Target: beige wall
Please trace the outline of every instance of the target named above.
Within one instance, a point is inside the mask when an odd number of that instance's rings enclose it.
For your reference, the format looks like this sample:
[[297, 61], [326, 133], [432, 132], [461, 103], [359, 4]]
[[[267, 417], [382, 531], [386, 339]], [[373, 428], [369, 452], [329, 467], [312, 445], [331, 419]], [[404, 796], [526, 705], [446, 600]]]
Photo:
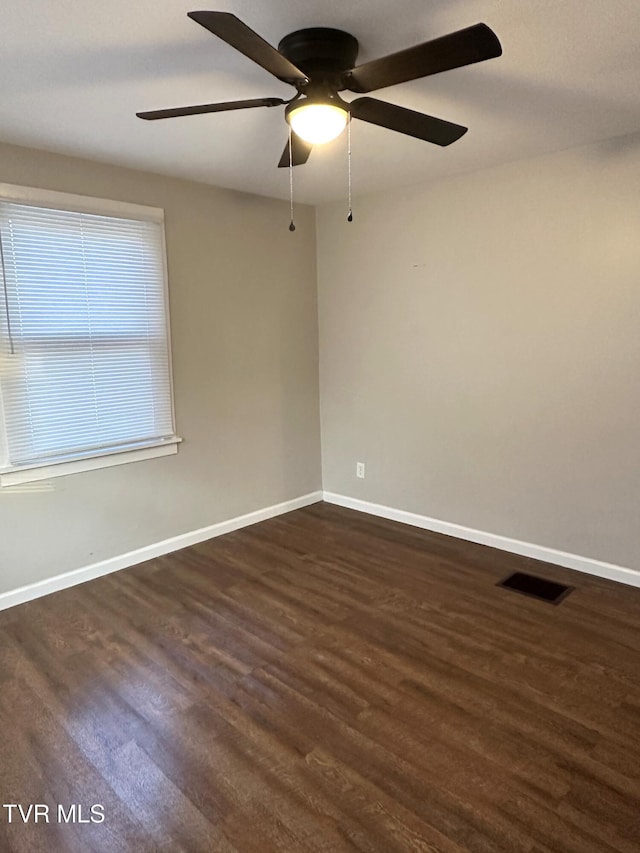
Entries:
[[[288, 233], [287, 204], [178, 180], [0, 144], [0, 181], [164, 207], [166, 214], [177, 425], [185, 440], [178, 455], [55, 479], [51, 494], [0, 490], [0, 593], [320, 488], [315, 237], [318, 251], [323, 465], [324, 489], [640, 569], [637, 512], [640, 496], [640, 268], [639, 143], [630, 141], [571, 151], [408, 190], [356, 199], [354, 223], [346, 224], [343, 203], [319, 208], [315, 236], [313, 209], [298, 207], [296, 233]], [[366, 480], [355, 478], [355, 461], [367, 462]]]
[[[640, 196], [640, 141], [638, 137], [514, 164], [400, 192], [356, 199], [353, 224], [347, 225], [343, 203], [317, 210], [323, 475], [326, 490], [610, 562], [640, 569]], [[356, 460], [367, 464], [365, 481], [355, 479]], [[432, 150], [424, 156], [446, 156], [446, 151]]]
[[22, 494], [10, 489], [0, 490], [0, 592], [62, 573], [192, 530], [320, 489], [315, 240], [313, 208], [298, 207], [296, 234], [289, 233], [287, 204], [159, 176], [0, 144], [0, 181], [157, 206], [165, 209], [170, 292], [175, 395], [178, 432], [184, 439], [178, 455], [58, 478], [52, 493]]

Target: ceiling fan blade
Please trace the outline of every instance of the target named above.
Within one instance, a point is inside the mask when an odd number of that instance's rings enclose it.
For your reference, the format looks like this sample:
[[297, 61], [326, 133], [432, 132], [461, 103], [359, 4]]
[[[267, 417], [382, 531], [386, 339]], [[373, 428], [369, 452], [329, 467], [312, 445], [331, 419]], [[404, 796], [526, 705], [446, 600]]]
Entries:
[[261, 99], [255, 99], [208, 104], [141, 112], [136, 113], [137, 117], [147, 120], [152, 120], [225, 111], [245, 109], [259, 107], [271, 107], [283, 104], [287, 102], [278, 98], [263, 98]]
[[502, 54], [502, 47], [495, 33], [484, 22], [475, 25], [364, 64], [353, 69], [348, 77], [347, 88], [355, 93], [367, 93], [375, 90], [497, 57]]
[[365, 97], [354, 100], [350, 105], [352, 117], [442, 146], [450, 145], [466, 133], [468, 128], [431, 116], [371, 98]]
[[196, 11], [187, 13], [190, 18], [230, 45], [279, 79], [293, 84], [307, 81], [307, 76], [297, 68], [283, 55], [234, 15], [226, 12], [204, 11]]
[[[312, 144], [305, 141], [292, 132], [291, 134], [292, 146], [292, 166], [302, 165], [306, 163], [310, 155], [312, 148]], [[289, 141], [288, 141], [278, 164], [278, 168], [288, 168], [290, 163], [289, 148]]]

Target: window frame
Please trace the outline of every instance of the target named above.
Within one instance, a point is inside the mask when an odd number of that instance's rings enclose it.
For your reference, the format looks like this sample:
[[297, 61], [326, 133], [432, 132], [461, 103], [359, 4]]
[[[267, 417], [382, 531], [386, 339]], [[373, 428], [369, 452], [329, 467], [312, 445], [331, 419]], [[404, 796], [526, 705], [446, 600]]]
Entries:
[[[162, 292], [167, 343], [170, 405], [173, 433], [169, 439], [151, 439], [147, 441], [135, 441], [107, 451], [95, 449], [23, 465], [9, 463], [2, 391], [0, 386], [0, 488], [86, 471], [175, 454], [182, 439], [176, 434], [176, 427], [167, 257], [163, 209], [116, 200], [98, 198], [45, 189], [0, 183], [0, 201], [4, 201], [44, 208], [151, 222], [160, 225], [161, 245]], [[3, 303], [0, 309], [4, 315], [6, 309]], [[0, 276], [4, 276], [4, 271], [0, 269]]]

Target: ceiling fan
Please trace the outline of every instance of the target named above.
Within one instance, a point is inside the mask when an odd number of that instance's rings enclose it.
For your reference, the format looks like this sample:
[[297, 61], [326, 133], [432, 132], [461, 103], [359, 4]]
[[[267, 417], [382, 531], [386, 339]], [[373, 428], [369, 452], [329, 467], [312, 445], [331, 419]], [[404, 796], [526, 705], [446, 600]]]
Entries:
[[152, 120], [232, 110], [286, 105], [285, 117], [293, 131], [278, 164], [282, 168], [307, 163], [313, 145], [330, 141], [340, 134], [351, 117], [442, 146], [450, 145], [467, 132], [466, 127], [369, 97], [360, 97], [348, 103], [338, 95], [344, 90], [361, 94], [500, 56], [503, 51], [497, 36], [486, 24], [480, 23], [367, 63], [355, 67], [359, 46], [357, 39], [347, 32], [330, 28], [309, 28], [293, 32], [281, 39], [277, 50], [230, 12], [193, 11], [188, 16], [282, 81], [295, 87], [296, 93], [289, 101], [278, 98], [262, 98], [142, 112], [136, 113], [139, 118]]

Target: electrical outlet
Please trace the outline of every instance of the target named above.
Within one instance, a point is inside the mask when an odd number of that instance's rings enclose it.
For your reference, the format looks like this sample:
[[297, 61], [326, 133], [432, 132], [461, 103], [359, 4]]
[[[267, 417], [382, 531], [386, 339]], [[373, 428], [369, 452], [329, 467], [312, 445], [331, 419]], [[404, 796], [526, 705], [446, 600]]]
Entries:
[[356, 465], [356, 476], [359, 478], [364, 479], [365, 477], [365, 463], [361, 462], [357, 462]]

